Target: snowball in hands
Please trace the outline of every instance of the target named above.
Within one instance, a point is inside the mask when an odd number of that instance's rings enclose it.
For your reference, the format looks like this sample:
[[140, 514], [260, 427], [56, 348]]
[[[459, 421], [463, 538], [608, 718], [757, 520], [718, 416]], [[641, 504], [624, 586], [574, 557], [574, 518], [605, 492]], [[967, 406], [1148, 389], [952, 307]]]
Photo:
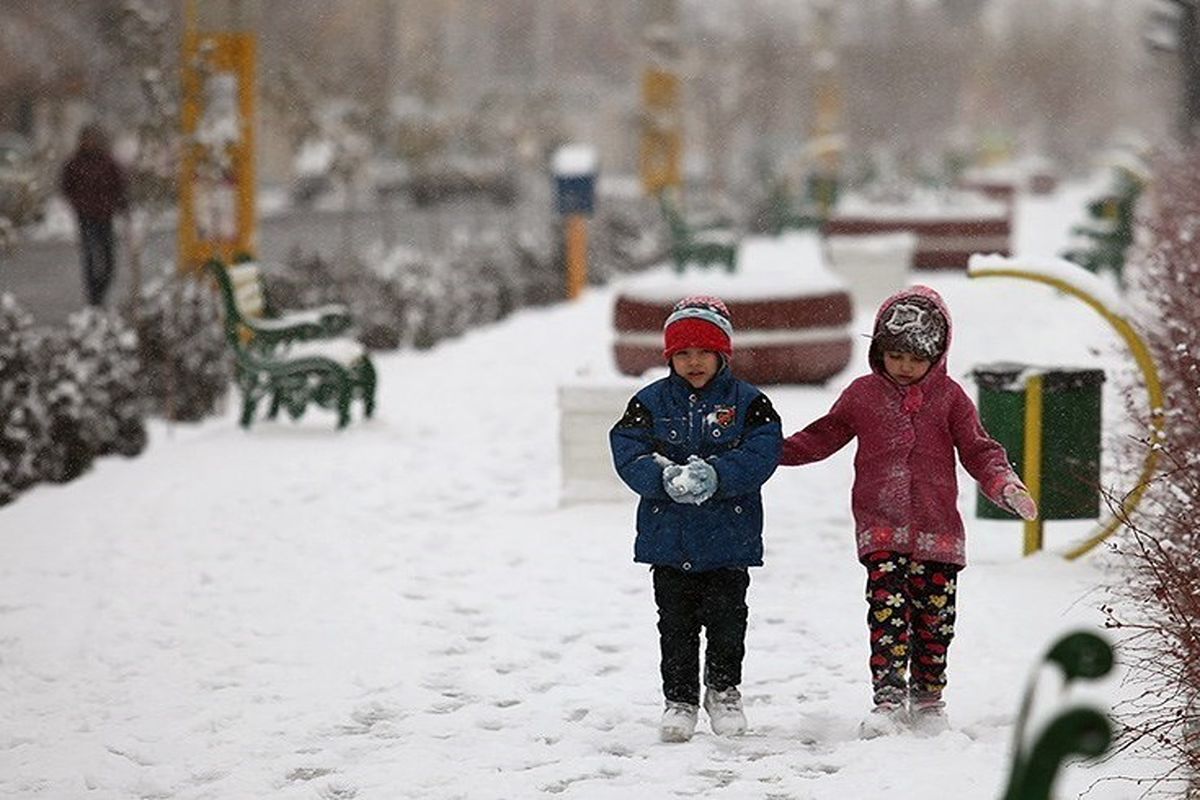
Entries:
[[1024, 487], [1016, 483], [1008, 483], [1003, 490], [1003, 496], [1005, 501], [1012, 510], [1023, 519], [1029, 521], [1037, 518], [1038, 510], [1035, 501]]
[[671, 498], [678, 502], [687, 502], [684, 498], [690, 493], [690, 483], [682, 465], [672, 463], [663, 468], [662, 479], [664, 489]]
[[687, 471], [691, 478], [694, 487], [692, 491], [696, 503], [700, 504], [711, 498], [717, 489], [717, 475], [714, 467], [710, 464], [697, 456], [691, 456], [687, 465]]
[[687, 465], [669, 464], [663, 469], [663, 486], [669, 497], [676, 502], [699, 505], [711, 498], [717, 488], [717, 476], [714, 468], [698, 456], [689, 456]]

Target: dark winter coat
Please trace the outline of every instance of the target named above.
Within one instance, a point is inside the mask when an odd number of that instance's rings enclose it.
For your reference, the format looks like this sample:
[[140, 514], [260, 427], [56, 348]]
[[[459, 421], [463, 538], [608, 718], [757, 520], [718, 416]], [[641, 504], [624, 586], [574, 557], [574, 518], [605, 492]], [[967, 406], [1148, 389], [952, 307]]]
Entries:
[[81, 146], [63, 167], [60, 180], [60, 188], [80, 218], [98, 221], [108, 220], [126, 207], [126, 181], [122, 170], [113, 158], [102, 149]]
[[[637, 511], [635, 561], [696, 572], [724, 567], [762, 566], [763, 511], [760, 488], [776, 469], [781, 445], [781, 422], [768, 398], [752, 385], [733, 377], [725, 366], [704, 388], [697, 390], [675, 372], [639, 391], [609, 434], [615, 467], [622, 480], [641, 496]], [[670, 498], [662, 486], [662, 468], [672, 462], [684, 465], [690, 455], [699, 455], [715, 468], [718, 479], [716, 493], [702, 505], [677, 503]]]
[[[945, 351], [920, 381], [903, 387], [887, 376], [877, 345], [873, 344], [868, 355], [872, 373], [854, 380], [841, 394], [828, 414], [784, 440], [782, 465], [806, 464], [826, 458], [857, 437], [852, 503], [860, 559], [873, 551], [889, 550], [911, 555], [914, 559], [965, 565], [965, 532], [959, 512], [955, 452], [989, 498], [1006, 509], [1001, 493], [1007, 482], [1021, 483], [1009, 463], [1006, 452], [983, 428], [973, 401], [947, 373]], [[945, 347], [949, 349], [951, 329], [949, 313], [940, 296], [926, 287], [914, 287], [885, 300], [876, 317], [876, 328], [889, 305], [916, 294], [934, 302], [947, 320]]]

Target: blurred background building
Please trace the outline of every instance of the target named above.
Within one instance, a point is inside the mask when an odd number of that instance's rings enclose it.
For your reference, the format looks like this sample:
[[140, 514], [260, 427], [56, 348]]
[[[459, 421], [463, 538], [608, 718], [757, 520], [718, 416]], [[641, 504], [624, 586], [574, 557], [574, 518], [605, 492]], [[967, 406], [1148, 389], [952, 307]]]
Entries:
[[[829, 41], [818, 41], [815, 12], [824, 0], [680, 0], [674, 4], [680, 54], [686, 170], [689, 177], [730, 191], [753, 182], [765, 171], [801, 170], [814, 122], [814, 54], [825, 47], [835, 54], [848, 163], [874, 153], [913, 172], [945, 159], [947, 151], [1036, 151], [1069, 167], [1080, 165], [1118, 131], [1132, 127], [1151, 140], [1177, 128], [1181, 96], [1178, 46], [1147, 47], [1145, 28], [1160, 0], [839, 0]], [[499, 156], [542, 169], [549, 152], [564, 140], [584, 140], [596, 147], [605, 174], [636, 174], [640, 119], [639, 76], [643, 66], [647, 2], [628, 0], [207, 0], [193, 6], [203, 25], [247, 28], [258, 34], [260, 59], [259, 177], [263, 183], [284, 185], [293, 179], [303, 139], [321, 136], [331, 117], [362, 132], [371, 154], [409, 164], [446, 153]], [[33, 147], [64, 154], [85, 118], [101, 117], [118, 129], [136, 120], [145, 81], [175, 82], [175, 51], [162, 47], [156, 75], [134, 57], [134, 28], [151, 20], [175, 43], [186, 21], [186, 0], [92, 0], [87, 3], [4, 0], [0, 13], [0, 130], [24, 136]]]

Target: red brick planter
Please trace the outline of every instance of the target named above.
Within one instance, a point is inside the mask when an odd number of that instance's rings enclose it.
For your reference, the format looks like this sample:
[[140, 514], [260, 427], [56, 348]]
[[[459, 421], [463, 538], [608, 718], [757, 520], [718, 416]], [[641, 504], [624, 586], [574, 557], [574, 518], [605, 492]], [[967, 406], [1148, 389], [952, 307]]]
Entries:
[[[820, 294], [726, 300], [734, 325], [734, 374], [755, 384], [812, 384], [823, 383], [846, 368], [853, 350], [849, 326], [853, 318], [850, 297], [844, 289]], [[614, 353], [618, 370], [627, 375], [641, 375], [647, 371], [666, 366], [662, 354], [662, 326], [674, 303], [620, 294], [616, 297], [613, 315], [615, 333]]]
[[1011, 220], [1007, 209], [997, 209], [992, 213], [974, 212], [935, 214], [908, 213], [899, 209], [875, 215], [869, 212], [837, 212], [826, 221], [822, 231], [827, 235], [859, 235], [898, 231], [910, 231], [918, 237], [912, 268], [928, 270], [966, 270], [969, 257], [974, 253], [1011, 255]]

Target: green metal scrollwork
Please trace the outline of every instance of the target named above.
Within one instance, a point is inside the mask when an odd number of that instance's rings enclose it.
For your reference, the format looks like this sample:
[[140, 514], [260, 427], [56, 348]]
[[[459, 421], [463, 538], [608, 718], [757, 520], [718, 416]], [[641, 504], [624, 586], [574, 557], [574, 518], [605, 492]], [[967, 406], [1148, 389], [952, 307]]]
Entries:
[[[1008, 785], [1002, 800], [1049, 800], [1051, 788], [1061, 767], [1071, 757], [1095, 758], [1106, 752], [1112, 740], [1112, 727], [1106, 715], [1097, 710], [1083, 707], [1072, 707], [1054, 716], [1037, 737], [1029, 751], [1025, 752], [1026, 729], [1033, 704], [1037, 677], [1035, 672], [1024, 695], [1015, 730], [1013, 762]], [[1065, 687], [1079, 679], [1094, 680], [1109, 674], [1115, 659], [1110, 645], [1097, 635], [1086, 632], [1076, 632], [1067, 635], [1054, 644], [1044, 658], [1044, 663], [1057, 666], [1062, 671]]]

